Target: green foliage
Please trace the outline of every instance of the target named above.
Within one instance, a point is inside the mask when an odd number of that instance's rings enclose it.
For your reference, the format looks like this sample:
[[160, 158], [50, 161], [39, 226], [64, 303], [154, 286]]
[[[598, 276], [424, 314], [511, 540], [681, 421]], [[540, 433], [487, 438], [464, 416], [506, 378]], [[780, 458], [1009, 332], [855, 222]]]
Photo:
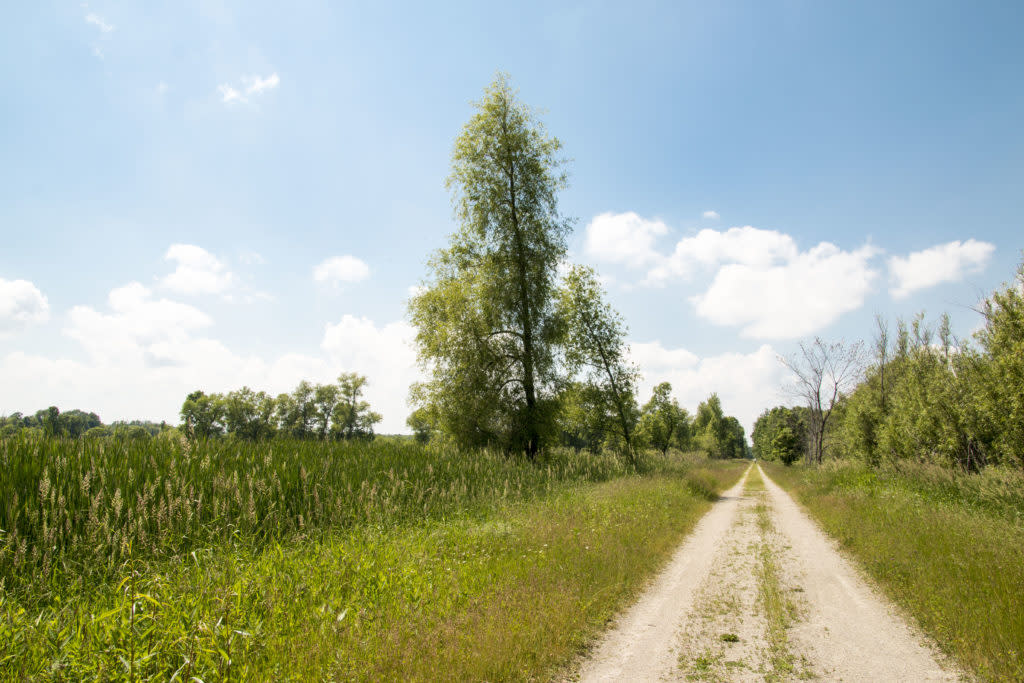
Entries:
[[419, 358], [433, 378], [412, 390], [414, 402], [432, 407], [442, 430], [461, 446], [491, 445], [535, 456], [553, 432], [559, 376], [557, 352], [561, 329], [553, 307], [558, 265], [565, 255], [570, 223], [558, 214], [557, 194], [566, 184], [559, 157], [560, 141], [548, 135], [533, 111], [519, 101], [505, 75], [499, 75], [476, 105], [477, 110], [455, 141], [449, 186], [460, 225], [448, 248], [438, 251], [429, 262], [430, 280], [423, 292], [409, 300], [410, 317], [416, 327]]
[[250, 441], [266, 440], [276, 436], [297, 439], [373, 439], [373, 428], [382, 418], [361, 398], [367, 379], [356, 373], [343, 373], [336, 384], [314, 384], [303, 380], [291, 394], [281, 394], [275, 399], [262, 391], [256, 392], [247, 387], [224, 394], [209, 394], [199, 391], [189, 394], [181, 409], [182, 429], [189, 440], [214, 438], [225, 433], [233, 438]]
[[[338, 379], [339, 384], [337, 392], [332, 400], [332, 433], [342, 439], [373, 439], [373, 425], [381, 421], [381, 415], [370, 410], [369, 403], [360, 399], [367, 379], [355, 373], [343, 373]], [[324, 432], [326, 432], [326, 418], [324, 418]]]
[[99, 417], [94, 413], [87, 413], [78, 409], [61, 412], [55, 405], [46, 409], [37, 411], [34, 415], [25, 416], [20, 413], [15, 413], [6, 417], [0, 416], [0, 436], [14, 436], [22, 430], [37, 429], [48, 436], [63, 436], [76, 438], [95, 428], [102, 427], [102, 423]]
[[623, 471], [615, 461], [579, 454], [549, 459], [543, 467], [529, 467], [498, 454], [422, 447], [411, 441], [385, 443], [301, 441], [246, 442], [218, 439], [195, 441], [161, 439], [73, 440], [17, 437], [0, 441], [0, 584], [13, 587], [67, 575], [106, 579], [129, 559], [175, 557], [210, 544], [237, 542], [264, 543], [313, 529], [343, 528], [360, 523], [397, 523], [441, 515], [509, 496], [526, 497], [545, 490], [554, 481], [606, 479]]
[[413, 432], [414, 438], [418, 443], [423, 444], [429, 443], [437, 431], [436, 418], [428, 407], [420, 407], [413, 411], [407, 419], [406, 424]]
[[806, 457], [808, 412], [806, 408], [778, 406], [764, 411], [755, 422], [752, 434], [753, 450], [754, 457], [764, 460], [777, 460], [789, 465], [801, 458]]
[[718, 394], [712, 393], [708, 399], [700, 404], [693, 422], [694, 444], [710, 458], [746, 458], [747, 450], [743, 428], [735, 417], [725, 415]]
[[986, 301], [983, 310], [986, 320], [985, 326], [978, 335], [983, 361], [977, 364], [977, 383], [980, 390], [975, 395], [980, 418], [991, 427], [991, 440], [993, 459], [1001, 462], [1012, 463], [1024, 469], [1024, 261], [1017, 268], [1015, 281], [996, 292]]
[[604, 301], [605, 295], [595, 272], [589, 268], [574, 265], [565, 276], [563, 285], [559, 293], [558, 314], [566, 329], [565, 350], [565, 362], [567, 374], [580, 380], [587, 388], [586, 397], [592, 405], [606, 435], [605, 442], [624, 452], [632, 463], [636, 465], [636, 455], [633, 441], [639, 416], [635, 395], [639, 372], [627, 359], [626, 328], [619, 314]]
[[[585, 471], [562, 460], [544, 463], [560, 474], [538, 477], [543, 468], [486, 454], [461, 454], [456, 468], [469, 467], [481, 456], [486, 467], [453, 480], [443, 474], [452, 457], [413, 447], [404, 453], [412, 460], [434, 459], [435, 468], [394, 472], [419, 477], [403, 483], [420, 491], [455, 490], [453, 505], [423, 520], [383, 524], [368, 519], [328, 533], [310, 523], [300, 533], [259, 544], [244, 543], [245, 535], [160, 561], [146, 555], [127, 560], [103, 584], [77, 580], [49, 581], [39, 575], [25, 592], [0, 584], [0, 680], [420, 680], [437, 679], [439, 670], [452, 680], [549, 679], [577, 654], [580, 644], [601, 630], [609, 618], [632, 599], [710, 504], [681, 484], [693, 476], [717, 491], [735, 481], [742, 468], [681, 466], [666, 461], [651, 477], [621, 477], [589, 487], [577, 484], [611, 474]], [[393, 496], [397, 490], [388, 476], [371, 479], [379, 497]], [[462, 493], [483, 473], [488, 493], [475, 498]], [[359, 444], [369, 462], [382, 454], [380, 444]], [[294, 448], [347, 449], [347, 445], [301, 442]], [[574, 458], [578, 466], [584, 461], [616, 465], [611, 459]], [[283, 445], [245, 444], [268, 453]]]
[[688, 414], [671, 395], [672, 388], [670, 382], [662, 382], [654, 388], [651, 399], [643, 407], [640, 420], [639, 431], [646, 444], [665, 454], [672, 445], [686, 451], [690, 448], [691, 439], [691, 430]]
[[995, 463], [1024, 468], [1024, 282], [1024, 263], [1018, 268], [1016, 281], [993, 293], [982, 306], [986, 325], [977, 333], [978, 349], [952, 338], [948, 316], [942, 316], [936, 329], [926, 324], [922, 314], [908, 324], [900, 320], [896, 337], [890, 348], [884, 325], [880, 323], [874, 364], [867, 370], [863, 380], [839, 404], [840, 415], [830, 435], [833, 455], [857, 458], [872, 466], [898, 462], [925, 461], [974, 472]]

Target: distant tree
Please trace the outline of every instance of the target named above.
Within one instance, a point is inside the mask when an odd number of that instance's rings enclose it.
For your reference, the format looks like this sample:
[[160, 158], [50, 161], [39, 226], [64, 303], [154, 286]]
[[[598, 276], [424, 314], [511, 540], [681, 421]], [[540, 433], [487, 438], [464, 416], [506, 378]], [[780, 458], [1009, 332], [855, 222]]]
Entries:
[[419, 359], [432, 378], [413, 388], [412, 399], [419, 404], [433, 407], [440, 427], [458, 444], [474, 446], [490, 444], [524, 452], [533, 459], [554, 431], [554, 413], [560, 377], [557, 354], [560, 330], [554, 306], [558, 264], [564, 259], [570, 223], [557, 213], [557, 192], [567, 184], [559, 154], [561, 143], [547, 133], [534, 112], [520, 101], [505, 75], [499, 75], [476, 104], [477, 111], [455, 141], [449, 185], [460, 226], [449, 247], [438, 252], [430, 261], [431, 280], [423, 292], [409, 300], [410, 317], [416, 328]]
[[696, 445], [710, 457], [715, 458], [721, 458], [726, 457], [726, 450], [729, 437], [729, 428], [717, 393], [712, 393], [707, 400], [699, 404], [697, 412], [694, 419], [693, 428]]
[[[759, 459], [770, 460], [778, 459], [780, 453], [775, 446], [775, 440], [781, 430], [786, 429], [794, 440], [797, 457], [802, 456], [804, 452], [806, 441], [807, 427], [806, 408], [798, 406], [794, 407], [776, 406], [763, 412], [755, 422], [751, 438], [753, 445], [753, 455]], [[789, 442], [790, 436], [786, 436], [780, 444]]]
[[314, 426], [317, 437], [321, 440], [326, 440], [330, 435], [330, 423], [341, 394], [341, 388], [333, 383], [323, 385], [316, 385], [313, 395], [314, 415]]
[[808, 460], [820, 464], [823, 456], [826, 432], [829, 420], [842, 395], [852, 390], [857, 384], [863, 369], [863, 344], [859, 342], [848, 345], [841, 342], [827, 343], [817, 336], [811, 344], [801, 342], [798, 355], [781, 359], [797, 379], [790, 389], [791, 393], [805, 402], [809, 412], [809, 441]]
[[557, 424], [562, 445], [578, 451], [585, 450], [594, 453], [600, 453], [605, 446], [607, 428], [606, 401], [599, 388], [580, 382], [571, 382], [560, 392]]
[[50, 437], [60, 436], [62, 432], [60, 420], [59, 421], [60, 411], [56, 406], [51, 406], [42, 414], [42, 425], [44, 433]]
[[800, 456], [801, 451], [799, 438], [789, 426], [783, 424], [776, 432], [771, 444], [771, 459], [780, 461], [787, 465], [789, 465], [796, 461]]
[[[686, 412], [671, 395], [672, 388], [670, 382], [662, 382], [654, 388], [651, 398], [644, 406], [641, 414], [640, 429], [648, 444], [665, 454], [671, 446], [688, 440], [689, 434], [689, 427]], [[681, 432], [687, 436], [683, 439], [679, 438]]]
[[373, 425], [381, 421], [381, 415], [371, 410], [368, 402], [361, 398], [368, 378], [353, 372], [341, 374], [338, 379], [339, 393], [339, 399], [334, 408], [332, 426], [332, 430], [337, 437], [348, 440], [355, 439], [373, 439]]
[[424, 444], [428, 443], [436, 431], [436, 420], [427, 407], [420, 407], [413, 411], [407, 419], [406, 423], [413, 432], [415, 440], [419, 443]]
[[626, 328], [619, 314], [606, 302], [603, 290], [594, 271], [587, 267], [573, 266], [566, 275], [559, 296], [559, 311], [567, 330], [565, 360], [570, 376], [580, 377], [585, 384], [596, 390], [604, 405], [601, 412], [609, 416], [607, 429], [620, 440], [631, 463], [636, 465], [637, 460], [633, 440], [639, 413], [635, 396], [639, 372], [627, 357]]
[[215, 394], [208, 395], [201, 391], [197, 390], [188, 395], [180, 411], [180, 416], [186, 436], [189, 440], [210, 438], [222, 433], [224, 428], [223, 421], [223, 405], [219, 395]]
[[273, 398], [262, 391], [256, 392], [246, 386], [241, 389], [227, 393], [222, 400], [226, 431], [237, 438], [255, 441], [271, 438], [275, 432], [275, 416], [276, 406]]
[[315, 388], [310, 382], [302, 380], [291, 394], [281, 394], [276, 401], [276, 410], [280, 429], [292, 438], [305, 439], [314, 435], [314, 425], [317, 409], [314, 399]]

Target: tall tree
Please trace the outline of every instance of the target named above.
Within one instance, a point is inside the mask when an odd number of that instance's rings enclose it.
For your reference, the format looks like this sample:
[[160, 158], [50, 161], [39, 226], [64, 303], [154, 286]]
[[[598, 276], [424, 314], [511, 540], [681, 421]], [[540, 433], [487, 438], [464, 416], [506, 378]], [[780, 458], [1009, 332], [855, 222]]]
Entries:
[[332, 430], [337, 437], [349, 440], [358, 438], [363, 439], [373, 439], [373, 425], [381, 421], [381, 415], [370, 410], [369, 403], [362, 399], [363, 389], [367, 382], [367, 378], [354, 372], [339, 375], [337, 402], [333, 409]]
[[180, 413], [186, 437], [190, 439], [206, 439], [222, 433], [224, 412], [223, 402], [218, 394], [207, 395], [200, 389], [189, 394], [182, 406]]
[[[688, 440], [689, 428], [686, 411], [680, 407], [675, 398], [671, 396], [672, 388], [670, 382], [662, 382], [654, 388], [651, 398], [643, 407], [640, 425], [648, 443], [665, 454], [671, 445]], [[680, 439], [680, 433], [686, 431], [686, 437]]]
[[567, 331], [565, 358], [570, 375], [582, 374], [585, 383], [597, 390], [609, 419], [611, 430], [622, 442], [626, 455], [635, 466], [634, 434], [639, 415], [635, 397], [638, 371], [627, 358], [626, 329], [621, 317], [604, 299], [604, 293], [594, 271], [587, 267], [573, 266], [566, 275], [559, 299], [559, 310]]
[[519, 101], [506, 76], [500, 73], [475, 105], [477, 110], [456, 139], [448, 184], [459, 225], [449, 247], [438, 252], [429, 263], [433, 281], [410, 301], [410, 316], [418, 329], [417, 340], [420, 361], [433, 377], [414, 390], [413, 399], [433, 406], [441, 425], [458, 443], [471, 444], [494, 442], [535, 456], [552, 427], [558, 370], [556, 347], [559, 329], [553, 304], [558, 265], [566, 253], [566, 237], [572, 225], [557, 212], [557, 192], [567, 185], [558, 154], [562, 143], [548, 134], [534, 111]]
[[694, 420], [693, 431], [698, 445], [710, 458], [727, 458], [730, 451], [730, 426], [724, 413], [717, 393], [712, 393], [707, 400], [699, 404]]

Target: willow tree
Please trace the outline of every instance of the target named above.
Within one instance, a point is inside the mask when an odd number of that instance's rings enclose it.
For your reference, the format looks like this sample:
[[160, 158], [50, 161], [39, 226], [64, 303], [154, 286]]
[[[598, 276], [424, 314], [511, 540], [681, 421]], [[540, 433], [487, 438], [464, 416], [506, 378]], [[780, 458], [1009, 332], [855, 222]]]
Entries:
[[639, 373], [627, 357], [626, 328], [620, 316], [604, 299], [604, 292], [594, 271], [587, 267], [573, 266], [567, 274], [560, 295], [560, 312], [567, 333], [565, 357], [567, 369], [573, 376], [581, 376], [584, 383], [598, 399], [600, 412], [607, 431], [621, 447], [632, 465], [638, 465], [634, 441], [639, 412], [635, 396]]
[[549, 135], [534, 110], [519, 101], [506, 76], [499, 74], [475, 105], [476, 111], [455, 142], [448, 185], [459, 225], [448, 247], [438, 251], [429, 262], [430, 275], [424, 290], [410, 300], [410, 316], [416, 328], [419, 360], [431, 378], [413, 389], [413, 402], [432, 407], [441, 428], [454, 440], [465, 445], [496, 445], [536, 456], [551, 428], [558, 377], [558, 342], [561, 330], [554, 304], [558, 265], [566, 253], [566, 238], [572, 223], [558, 214], [557, 192], [566, 186], [558, 139]]

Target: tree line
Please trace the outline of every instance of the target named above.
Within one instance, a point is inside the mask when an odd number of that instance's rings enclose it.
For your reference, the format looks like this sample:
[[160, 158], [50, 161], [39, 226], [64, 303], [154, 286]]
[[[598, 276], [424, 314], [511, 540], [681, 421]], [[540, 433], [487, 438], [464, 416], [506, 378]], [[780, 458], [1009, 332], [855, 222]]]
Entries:
[[884, 318], [877, 317], [871, 346], [826, 344], [820, 340], [802, 346], [801, 362], [791, 362], [803, 387], [804, 406], [791, 408], [781, 406], [765, 411], [754, 425], [753, 439], [755, 456], [791, 462], [801, 458], [820, 463], [823, 455], [861, 459], [873, 466], [904, 461], [932, 462], [974, 473], [992, 464], [1024, 469], [1024, 262], [1017, 269], [1014, 280], [993, 292], [978, 309], [985, 322], [969, 341], [954, 337], [947, 314], [931, 325], [921, 313], [909, 321], [898, 320], [893, 334]]
[[17, 412], [7, 416], [0, 416], [0, 437], [12, 437], [22, 435], [75, 438], [82, 437], [90, 438], [111, 436], [121, 438], [146, 438], [157, 435], [172, 428], [169, 424], [140, 420], [120, 421], [104, 424], [96, 412], [87, 412], [77, 409], [61, 412], [57, 406], [51, 406], [29, 415]]
[[340, 374], [336, 383], [318, 385], [302, 380], [293, 391], [273, 397], [263, 391], [254, 391], [248, 387], [222, 394], [196, 391], [189, 394], [183, 404], [180, 413], [182, 430], [188, 439], [207, 439], [223, 435], [251, 441], [258, 441], [278, 437], [324, 440], [369, 440], [374, 438], [373, 426], [381, 421], [381, 415], [371, 410], [368, 402], [362, 398], [367, 378], [354, 372]]

